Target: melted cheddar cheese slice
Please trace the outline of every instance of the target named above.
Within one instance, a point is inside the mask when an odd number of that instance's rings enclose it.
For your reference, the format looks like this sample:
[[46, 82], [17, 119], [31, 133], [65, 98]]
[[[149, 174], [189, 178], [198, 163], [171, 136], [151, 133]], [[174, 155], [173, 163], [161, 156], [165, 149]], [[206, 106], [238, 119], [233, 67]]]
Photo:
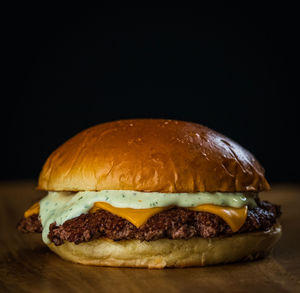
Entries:
[[25, 211], [24, 216], [25, 218], [29, 217], [34, 214], [39, 214], [40, 208], [39, 202], [38, 202], [34, 204], [29, 208], [29, 209]]
[[[148, 219], [157, 213], [168, 209], [172, 207], [160, 207], [144, 209], [120, 208], [114, 207], [107, 203], [103, 202], [95, 202], [93, 208], [88, 212], [93, 213], [99, 209], [103, 209], [108, 211], [120, 217], [124, 218], [130, 222], [138, 228], [147, 222]], [[247, 216], [247, 206], [240, 208], [226, 207], [207, 204], [205, 205], [200, 205], [196, 207], [187, 208], [194, 211], [210, 212], [208, 213], [214, 214], [222, 218], [231, 228], [233, 232], [237, 231], [241, 228], [245, 221]], [[39, 210], [40, 208], [39, 203], [36, 203], [28, 209], [24, 214], [25, 218], [30, 216], [34, 214], [39, 214]]]
[[114, 207], [109, 204], [102, 202], [96, 202], [93, 207], [90, 211], [91, 214], [99, 209], [103, 209], [108, 211], [117, 216], [124, 218], [130, 222], [138, 228], [147, 222], [148, 219], [157, 213], [170, 208], [171, 207], [162, 207], [143, 209], [122, 208], [118, 208]]

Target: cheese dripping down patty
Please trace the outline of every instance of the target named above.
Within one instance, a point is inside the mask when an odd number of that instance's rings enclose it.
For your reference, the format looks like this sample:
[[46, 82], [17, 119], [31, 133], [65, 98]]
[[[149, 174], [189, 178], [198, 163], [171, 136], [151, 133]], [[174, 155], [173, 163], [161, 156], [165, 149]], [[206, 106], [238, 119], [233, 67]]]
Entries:
[[48, 195], [25, 212], [24, 216], [27, 217], [33, 214], [39, 214], [43, 228], [42, 236], [43, 240], [46, 244], [50, 243], [48, 236], [50, 224], [56, 222], [56, 225], [61, 225], [66, 221], [72, 219], [89, 212], [94, 212], [99, 209], [103, 209], [128, 220], [134, 225], [138, 227], [146, 223], [149, 218], [157, 213], [175, 206], [187, 208], [196, 211], [203, 211], [218, 215], [230, 226], [233, 232], [238, 231], [246, 220], [248, 207], [252, 208], [256, 206], [254, 198], [241, 193], [226, 193], [218, 192], [212, 193], [208, 192], [190, 193], [169, 193], [147, 192], [141, 192], [126, 190], [104, 190], [100, 191], [60, 192], [48, 192]]

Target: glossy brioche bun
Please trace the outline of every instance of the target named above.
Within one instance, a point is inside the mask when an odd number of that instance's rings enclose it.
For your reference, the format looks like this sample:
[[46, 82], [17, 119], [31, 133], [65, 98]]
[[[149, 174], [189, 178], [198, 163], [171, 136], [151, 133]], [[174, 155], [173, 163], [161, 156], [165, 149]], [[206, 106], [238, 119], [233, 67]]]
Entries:
[[96, 125], [81, 132], [66, 142], [50, 155], [43, 168], [39, 178], [38, 188], [44, 190], [62, 191], [97, 190], [128, 190], [164, 192], [168, 193], [216, 191], [227, 192], [261, 191], [269, 189], [269, 185], [264, 176], [264, 170], [252, 154], [230, 139], [202, 125], [182, 121], [155, 119], [136, 119], [134, 120], [123, 120]]
[[138, 240], [128, 240], [114, 241], [107, 239], [100, 238], [89, 242], [77, 244], [67, 242], [60, 246], [56, 246], [52, 243], [49, 245], [50, 249], [66, 260], [82, 264], [89, 265], [119, 267], [134, 267], [155, 268], [160, 269], [166, 267], [176, 267], [203, 266], [216, 264], [227, 263], [243, 260], [254, 260], [268, 255], [272, 248], [281, 236], [281, 226], [277, 224], [267, 231], [237, 234], [231, 237], [205, 239], [203, 238], [192, 238], [188, 240], [177, 240], [163, 239], [147, 242], [142, 242]]

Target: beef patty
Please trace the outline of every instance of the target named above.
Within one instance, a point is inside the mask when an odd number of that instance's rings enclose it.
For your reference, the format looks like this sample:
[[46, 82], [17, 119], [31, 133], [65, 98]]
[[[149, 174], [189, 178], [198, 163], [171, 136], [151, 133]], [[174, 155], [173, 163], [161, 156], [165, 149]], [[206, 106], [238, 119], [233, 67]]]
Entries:
[[[93, 213], [87, 214], [83, 214], [73, 219], [69, 220], [58, 226], [54, 222], [50, 226], [49, 239], [57, 246], [63, 244], [65, 240], [77, 244], [99, 238], [104, 237], [114, 240], [136, 239], [144, 241], [150, 241], [163, 238], [176, 239], [189, 239], [193, 237], [213, 238], [219, 236], [229, 236], [236, 233], [242, 233], [262, 230], [266, 230], [275, 224], [277, 219], [281, 214], [280, 207], [265, 201], [260, 201], [255, 209], [249, 209], [246, 221], [239, 231], [233, 233], [231, 229], [222, 218], [214, 214], [203, 212], [192, 211], [184, 208], [173, 208], [161, 212], [151, 217], [145, 224], [138, 228], [128, 221], [107, 211], [101, 209]], [[42, 232], [42, 227], [38, 215], [33, 215], [27, 218], [23, 218], [18, 225], [18, 229], [23, 232]]]

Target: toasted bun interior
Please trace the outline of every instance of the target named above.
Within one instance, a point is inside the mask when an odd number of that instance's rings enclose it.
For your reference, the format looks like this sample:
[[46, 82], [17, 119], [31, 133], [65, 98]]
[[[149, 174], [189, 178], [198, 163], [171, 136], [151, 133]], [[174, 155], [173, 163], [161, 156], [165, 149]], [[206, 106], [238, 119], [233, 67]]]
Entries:
[[124, 120], [100, 124], [85, 130], [70, 139], [50, 155], [43, 168], [39, 178], [38, 188], [45, 190], [63, 191], [96, 190], [124, 190], [151, 191], [172, 193], [177, 192], [195, 192], [208, 191], [235, 192], [252, 191], [257, 192], [269, 189], [269, 185], [264, 176], [264, 170], [252, 154], [230, 139], [204, 126], [198, 124], [180, 121], [157, 119], [136, 119], [134, 120]]
[[227, 263], [243, 260], [252, 260], [266, 256], [280, 237], [281, 233], [281, 226], [277, 224], [267, 231], [238, 234], [230, 237], [206, 239], [202, 238], [194, 238], [187, 240], [179, 240], [161, 239], [156, 241], [144, 242], [137, 240], [130, 240], [114, 241], [102, 238], [77, 245], [73, 243], [67, 242], [60, 246], [56, 246], [52, 243], [49, 245], [50, 249], [66, 260], [82, 264], [100, 266], [129, 267], [133, 267], [154, 268], [158, 269], [166, 267], [176, 267], [203, 266], [216, 264]]

